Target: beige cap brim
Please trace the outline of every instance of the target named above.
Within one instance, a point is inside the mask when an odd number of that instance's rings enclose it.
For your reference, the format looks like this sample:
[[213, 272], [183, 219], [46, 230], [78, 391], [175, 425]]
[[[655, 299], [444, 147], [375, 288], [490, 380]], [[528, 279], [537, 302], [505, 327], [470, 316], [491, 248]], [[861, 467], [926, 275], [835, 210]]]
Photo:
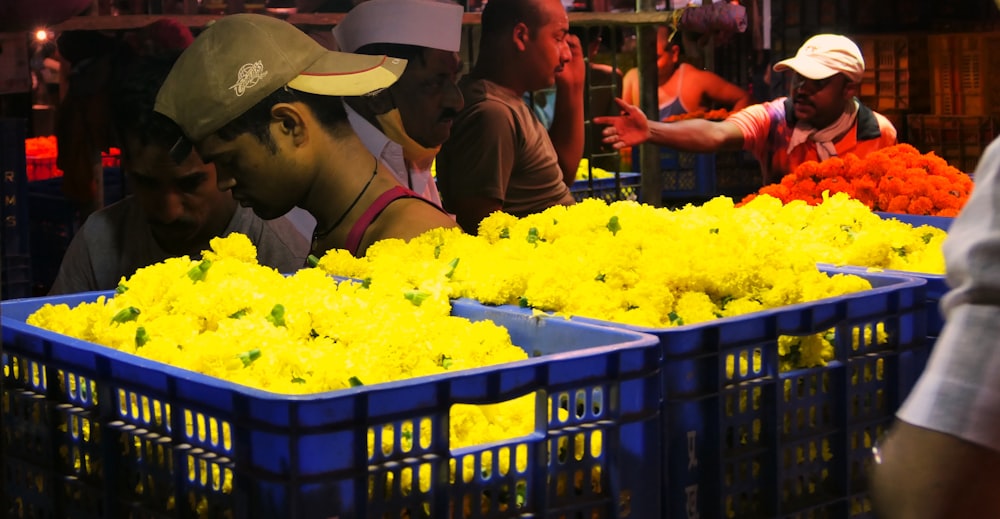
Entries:
[[809, 79], [816, 80], [824, 79], [833, 76], [841, 71], [826, 66], [813, 59], [793, 57], [782, 61], [778, 63], [773, 67], [776, 72], [781, 72], [789, 69], [793, 70], [802, 76]]
[[290, 88], [309, 93], [323, 95], [350, 96], [360, 96], [388, 87], [395, 83], [405, 70], [406, 60], [382, 56], [372, 56], [335, 52], [327, 52], [295, 78], [287, 83]]

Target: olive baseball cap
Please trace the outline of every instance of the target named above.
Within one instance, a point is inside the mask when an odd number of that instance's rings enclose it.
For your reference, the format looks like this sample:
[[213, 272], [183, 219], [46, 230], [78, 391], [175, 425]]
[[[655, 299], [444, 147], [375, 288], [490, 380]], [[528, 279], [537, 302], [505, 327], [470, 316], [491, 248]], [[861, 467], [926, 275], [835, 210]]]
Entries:
[[[260, 14], [235, 14], [225, 16], [208, 26], [179, 57], [158, 92], [154, 109], [177, 123], [188, 140], [196, 142], [201, 141], [244, 113], [273, 92], [285, 86], [308, 93], [336, 96], [358, 96], [388, 87], [398, 79], [405, 69], [406, 60], [395, 58], [330, 51], [293, 25], [279, 19]], [[172, 152], [175, 159], [190, 152], [190, 144], [179, 143]]]

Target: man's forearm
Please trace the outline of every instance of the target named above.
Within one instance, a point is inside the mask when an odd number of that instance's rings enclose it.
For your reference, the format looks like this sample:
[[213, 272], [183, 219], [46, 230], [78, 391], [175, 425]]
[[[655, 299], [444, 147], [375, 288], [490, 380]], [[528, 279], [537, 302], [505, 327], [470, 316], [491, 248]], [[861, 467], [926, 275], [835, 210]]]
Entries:
[[655, 144], [677, 150], [691, 152], [709, 152], [739, 150], [742, 146], [742, 134], [736, 126], [730, 123], [710, 121], [702, 119], [690, 119], [676, 122], [668, 123], [649, 121], [649, 136], [648, 143]]

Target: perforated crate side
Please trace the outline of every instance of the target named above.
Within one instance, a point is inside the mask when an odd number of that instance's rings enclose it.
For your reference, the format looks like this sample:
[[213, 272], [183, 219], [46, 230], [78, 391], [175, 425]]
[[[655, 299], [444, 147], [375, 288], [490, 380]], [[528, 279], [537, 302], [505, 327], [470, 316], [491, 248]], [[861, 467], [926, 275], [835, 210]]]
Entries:
[[[707, 517], [787, 518], [811, 509], [855, 509], [848, 503], [865, 497], [864, 474], [870, 459], [871, 442], [892, 420], [893, 414], [909, 388], [907, 377], [901, 374], [900, 354], [924, 347], [926, 331], [923, 321], [925, 281], [918, 278], [823, 267], [827, 273], [849, 272], [869, 279], [874, 289], [833, 298], [697, 324], [661, 329], [628, 326], [600, 321], [581, 320], [657, 334], [665, 351], [663, 368], [665, 471], [664, 518]], [[826, 332], [835, 329], [835, 360], [822, 367], [780, 373], [776, 345], [780, 336], [803, 336]], [[884, 344], [861, 340], [855, 349], [851, 339], [855, 329], [877, 331], [880, 322], [888, 336]]]
[[618, 178], [586, 179], [580, 179], [576, 181], [570, 190], [574, 197], [579, 202], [586, 198], [599, 198], [610, 204], [619, 200], [638, 200], [641, 177], [640, 173], [623, 172], [618, 174]]
[[[657, 147], [659, 171], [662, 178], [664, 199], [714, 196], [716, 189], [715, 174], [716, 158], [714, 153], [694, 153], [684, 152], [662, 147]], [[640, 164], [639, 155], [640, 151], [639, 147], [633, 147], [633, 164]]]
[[[537, 356], [524, 361], [430, 377], [313, 395], [285, 396], [252, 390], [27, 326], [23, 319], [45, 302], [74, 304], [95, 299], [99, 293], [5, 302], [2, 309], [5, 376], [3, 399], [18, 404], [4, 407], [5, 471], [27, 475], [4, 488], [13, 499], [32, 504], [42, 517], [287, 517], [291, 518], [362, 517], [564, 517], [659, 517], [660, 480], [659, 351], [654, 337], [616, 329], [587, 326], [558, 319], [541, 319], [461, 301], [454, 304], [454, 314], [477, 320], [489, 319], [509, 329], [515, 342]], [[493, 403], [536, 393], [536, 434], [486, 445], [453, 450], [448, 449], [448, 414], [452, 403]], [[417, 443], [404, 453], [401, 440], [408, 424], [430, 431], [430, 444]], [[382, 437], [392, 438], [392, 450], [377, 449], [370, 459], [365, 455], [369, 434], [378, 446]], [[474, 467], [472, 478], [449, 477], [451, 462]], [[524, 455], [525, 464], [502, 473], [498, 459]], [[404, 490], [402, 480], [428, 474], [428, 485]]]

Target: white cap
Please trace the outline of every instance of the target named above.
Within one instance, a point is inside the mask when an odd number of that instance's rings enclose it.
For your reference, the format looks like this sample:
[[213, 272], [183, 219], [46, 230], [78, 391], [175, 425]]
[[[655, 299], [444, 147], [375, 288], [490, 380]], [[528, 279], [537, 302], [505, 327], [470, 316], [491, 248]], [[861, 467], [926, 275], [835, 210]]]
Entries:
[[774, 66], [774, 70], [778, 72], [790, 69], [807, 78], [817, 80], [826, 78], [838, 73], [842, 73], [854, 82], [861, 81], [865, 68], [865, 62], [860, 50], [854, 42], [845, 36], [833, 34], [821, 34], [809, 38], [799, 49], [794, 57], [781, 61]]
[[332, 31], [340, 50], [346, 52], [353, 52], [366, 45], [376, 43], [403, 44], [454, 52], [460, 51], [461, 41], [463, 7], [456, 3], [437, 0], [367, 0], [353, 7]]

